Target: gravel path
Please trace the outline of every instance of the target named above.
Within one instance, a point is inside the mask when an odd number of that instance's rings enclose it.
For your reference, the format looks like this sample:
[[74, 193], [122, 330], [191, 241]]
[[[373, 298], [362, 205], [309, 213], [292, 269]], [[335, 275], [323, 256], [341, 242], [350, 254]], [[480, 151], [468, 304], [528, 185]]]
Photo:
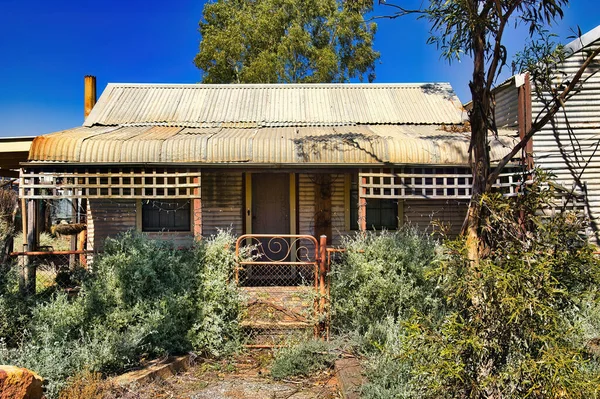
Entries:
[[143, 386], [131, 387], [115, 396], [122, 399], [162, 399], [173, 398], [206, 399], [326, 399], [340, 398], [338, 391], [337, 383], [332, 371], [323, 372], [311, 378], [275, 381], [268, 376], [268, 371], [263, 365], [268, 362], [268, 354], [265, 359], [259, 353], [238, 358], [232, 362], [203, 362], [196, 365], [186, 372], [163, 381], [159, 381]]

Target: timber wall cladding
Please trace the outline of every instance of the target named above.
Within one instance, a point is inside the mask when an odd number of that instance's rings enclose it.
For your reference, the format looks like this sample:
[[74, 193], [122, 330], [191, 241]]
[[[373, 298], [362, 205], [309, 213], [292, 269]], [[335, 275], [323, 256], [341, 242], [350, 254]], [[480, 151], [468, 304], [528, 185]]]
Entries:
[[233, 235], [239, 236], [243, 234], [243, 200], [244, 196], [243, 187], [243, 177], [242, 173], [221, 173], [203, 172], [201, 179], [202, 213], [202, 220], [203, 236], [207, 237], [218, 233], [218, 229], [225, 229], [231, 227]]
[[[318, 211], [315, 207], [315, 197], [319, 179], [312, 174], [298, 174], [298, 212], [299, 216], [298, 223], [298, 230], [299, 234], [315, 235], [315, 217]], [[336, 246], [340, 245], [340, 237], [349, 233], [345, 229], [345, 196], [344, 192], [345, 186], [343, 174], [331, 174], [331, 217], [332, 245]]]
[[104, 243], [107, 237], [115, 237], [120, 233], [136, 228], [136, 200], [130, 200], [92, 199], [88, 201], [87, 215], [88, 231], [88, 249], [97, 251], [103, 249]]
[[412, 225], [424, 232], [429, 233], [439, 230], [434, 225], [436, 220], [450, 225], [449, 236], [454, 237], [459, 235], [464, 220], [468, 209], [468, 200], [441, 200], [419, 199], [407, 199], [404, 203], [404, 223]]

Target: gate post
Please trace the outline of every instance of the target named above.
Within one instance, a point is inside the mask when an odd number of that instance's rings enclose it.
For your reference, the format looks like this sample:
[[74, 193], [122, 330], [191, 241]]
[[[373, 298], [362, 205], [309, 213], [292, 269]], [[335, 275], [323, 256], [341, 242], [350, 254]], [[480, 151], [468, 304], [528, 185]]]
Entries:
[[320, 333], [322, 335], [324, 330], [325, 318], [326, 296], [327, 292], [326, 287], [326, 281], [327, 267], [326, 262], [327, 236], [321, 234], [320, 238], [319, 249], [319, 287], [320, 299], [319, 303]]

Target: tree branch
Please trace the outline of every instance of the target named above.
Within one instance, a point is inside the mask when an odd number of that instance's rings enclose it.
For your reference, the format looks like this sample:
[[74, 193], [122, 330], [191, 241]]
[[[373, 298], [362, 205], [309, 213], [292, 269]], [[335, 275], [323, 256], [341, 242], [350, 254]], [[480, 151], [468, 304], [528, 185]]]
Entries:
[[506, 12], [502, 16], [502, 8], [499, 0], [496, 0], [497, 10], [500, 21], [499, 27], [496, 33], [495, 37], [495, 41], [492, 59], [488, 72], [486, 87], [489, 89], [491, 89], [494, 80], [496, 76], [496, 71], [498, 67], [500, 60], [500, 53], [502, 46], [502, 39], [504, 30], [509, 19], [518, 6], [523, 0], [518, 0], [513, 3]]
[[532, 126], [525, 136], [521, 140], [499, 163], [492, 173], [488, 176], [487, 185], [491, 186], [508, 162], [520, 151], [524, 148], [533, 135], [542, 129], [558, 111], [562, 107], [563, 107], [567, 98], [577, 85], [581, 79], [582, 75], [598, 54], [600, 54], [600, 47], [598, 47], [590, 54], [575, 75], [569, 84], [560, 95], [554, 97], [552, 107], [550, 107], [545, 115], [540, 119], [536, 118], [536, 122]]

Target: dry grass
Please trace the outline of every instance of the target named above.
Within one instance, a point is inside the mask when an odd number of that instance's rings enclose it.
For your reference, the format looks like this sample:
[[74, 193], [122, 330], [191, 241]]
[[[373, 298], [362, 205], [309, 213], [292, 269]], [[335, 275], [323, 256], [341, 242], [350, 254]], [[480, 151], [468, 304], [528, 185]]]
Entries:
[[59, 399], [103, 399], [108, 397], [114, 388], [112, 384], [108, 381], [103, 379], [101, 374], [84, 370], [69, 379], [67, 387], [60, 392]]

